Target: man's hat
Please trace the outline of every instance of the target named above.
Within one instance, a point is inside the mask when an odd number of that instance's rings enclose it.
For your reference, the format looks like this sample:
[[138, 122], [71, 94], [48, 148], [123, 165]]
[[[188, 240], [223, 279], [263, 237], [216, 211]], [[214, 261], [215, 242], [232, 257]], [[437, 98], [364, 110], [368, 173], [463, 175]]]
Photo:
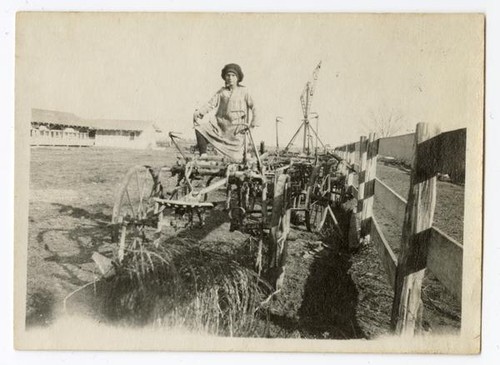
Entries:
[[229, 72], [233, 72], [237, 75], [238, 79], [238, 82], [241, 82], [243, 79], [244, 75], [239, 65], [234, 63], [230, 63], [230, 64], [225, 65], [221, 72], [221, 76], [224, 80], [226, 75]]

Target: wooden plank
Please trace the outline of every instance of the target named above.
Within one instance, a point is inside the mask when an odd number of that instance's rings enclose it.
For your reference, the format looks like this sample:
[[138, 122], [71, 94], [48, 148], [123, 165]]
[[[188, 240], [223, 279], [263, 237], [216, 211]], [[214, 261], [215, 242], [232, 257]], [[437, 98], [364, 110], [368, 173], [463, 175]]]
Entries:
[[429, 242], [428, 233], [432, 225], [436, 201], [436, 171], [432, 164], [436, 157], [436, 149], [433, 139], [439, 133], [437, 128], [425, 123], [419, 123], [416, 128], [415, 139], [415, 150], [410, 179], [410, 187], [402, 231], [401, 248], [398, 259], [396, 282], [391, 321], [394, 331], [404, 336], [413, 336], [420, 328], [422, 318], [423, 304], [421, 298], [421, 287], [425, 272]]
[[353, 185], [350, 188], [353, 195], [355, 197], [359, 195], [359, 187], [357, 187]]
[[442, 162], [441, 155], [441, 145], [442, 140], [439, 135], [438, 135], [419, 143], [416, 152], [415, 162], [413, 166], [415, 183], [423, 182], [432, 178], [437, 175], [437, 173], [441, 171]]
[[465, 172], [466, 150], [467, 131], [466, 128], [456, 130], [447, 132], [441, 134], [441, 148], [442, 146], [441, 155], [441, 173], [449, 174], [453, 182], [465, 183]]
[[397, 258], [383, 234], [375, 218], [376, 217], [372, 217], [371, 234], [371, 238], [376, 248], [384, 269], [387, 275], [388, 282], [393, 290], [395, 289], [395, 282], [397, 266]]
[[463, 252], [463, 246], [455, 240], [433, 226], [431, 232], [431, 236], [428, 255], [427, 258], [427, 267], [448, 290], [457, 298], [461, 301], [462, 291], [462, 274]]
[[401, 227], [402, 227], [404, 217], [407, 203], [407, 201], [382, 181], [377, 178], [375, 180], [375, 194], [376, 198], [382, 202], [384, 208], [388, 211]]
[[353, 184], [354, 176], [353, 162], [354, 164], [354, 155], [355, 151], [354, 148], [354, 144], [351, 144], [347, 145], [347, 154], [346, 159], [348, 164], [350, 168], [348, 168], [346, 172], [347, 174], [345, 185], [346, 191], [349, 191], [349, 186], [350, 188]]
[[212, 203], [206, 202], [191, 201], [183, 200], [173, 200], [157, 198], [153, 198], [154, 201], [163, 204], [170, 206], [194, 207], [213, 208], [214, 206]]
[[367, 162], [367, 156], [368, 140], [366, 136], [360, 136], [360, 146], [359, 155], [360, 153], [359, 162], [360, 160], [358, 175], [358, 192], [357, 197], [358, 203], [358, 207], [357, 211], [361, 214], [363, 210], [364, 190], [366, 174]]

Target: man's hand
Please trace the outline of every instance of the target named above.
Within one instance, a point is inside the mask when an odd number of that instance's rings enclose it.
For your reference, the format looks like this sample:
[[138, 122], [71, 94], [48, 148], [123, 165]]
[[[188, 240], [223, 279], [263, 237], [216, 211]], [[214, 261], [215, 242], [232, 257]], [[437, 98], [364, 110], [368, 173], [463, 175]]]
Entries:
[[199, 126], [200, 125], [198, 121], [198, 120], [203, 118], [203, 114], [202, 114], [197, 110], [196, 110], [193, 115], [193, 123], [195, 126]]
[[234, 133], [235, 135], [240, 134], [244, 134], [249, 130], [251, 126], [241, 123], [239, 123], [236, 127], [234, 131]]

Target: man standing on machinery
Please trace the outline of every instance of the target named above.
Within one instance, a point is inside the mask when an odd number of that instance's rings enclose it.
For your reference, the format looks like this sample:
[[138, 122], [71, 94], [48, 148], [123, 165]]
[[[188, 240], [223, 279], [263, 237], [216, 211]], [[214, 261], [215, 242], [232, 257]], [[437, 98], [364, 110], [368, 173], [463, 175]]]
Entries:
[[[240, 84], [243, 79], [244, 75], [239, 65], [232, 63], [224, 66], [221, 72], [221, 76], [225, 82], [225, 86], [218, 90], [208, 103], [194, 112], [193, 120], [196, 135], [200, 158], [205, 158], [207, 150], [207, 144], [210, 143], [215, 149], [235, 162], [242, 160], [244, 143], [244, 132], [249, 128], [256, 127], [257, 115], [253, 100], [246, 87]], [[216, 109], [215, 115], [211, 117], [208, 123], [199, 124], [199, 120], [213, 109]], [[251, 111], [251, 119], [249, 115]]]

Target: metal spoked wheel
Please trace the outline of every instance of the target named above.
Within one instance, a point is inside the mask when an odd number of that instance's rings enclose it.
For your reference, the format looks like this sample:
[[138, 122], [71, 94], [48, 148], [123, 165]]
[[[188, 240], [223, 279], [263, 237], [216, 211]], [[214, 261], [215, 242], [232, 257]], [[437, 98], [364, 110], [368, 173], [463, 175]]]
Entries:
[[319, 232], [321, 226], [321, 222], [325, 211], [325, 206], [317, 201], [315, 201], [310, 204], [309, 208], [306, 212], [306, 223], [307, 229], [311, 232], [315, 232], [315, 233]]
[[278, 291], [282, 287], [285, 274], [285, 267], [287, 255], [287, 250], [288, 246], [287, 237], [290, 231], [290, 218], [291, 214], [290, 193], [290, 177], [286, 174], [282, 174], [278, 178], [274, 191], [272, 213], [270, 223], [270, 230], [269, 234], [270, 242], [270, 254], [271, 256], [269, 272], [269, 279]]
[[118, 257], [119, 261], [122, 261], [126, 250], [132, 250], [154, 240], [153, 234], [157, 231], [159, 218], [158, 211], [158, 205], [153, 199], [163, 197], [163, 189], [161, 184], [158, 179], [158, 174], [149, 166], [135, 166], [128, 171], [123, 181], [116, 197], [113, 210], [112, 223], [116, 226], [115, 237], [119, 240]]

